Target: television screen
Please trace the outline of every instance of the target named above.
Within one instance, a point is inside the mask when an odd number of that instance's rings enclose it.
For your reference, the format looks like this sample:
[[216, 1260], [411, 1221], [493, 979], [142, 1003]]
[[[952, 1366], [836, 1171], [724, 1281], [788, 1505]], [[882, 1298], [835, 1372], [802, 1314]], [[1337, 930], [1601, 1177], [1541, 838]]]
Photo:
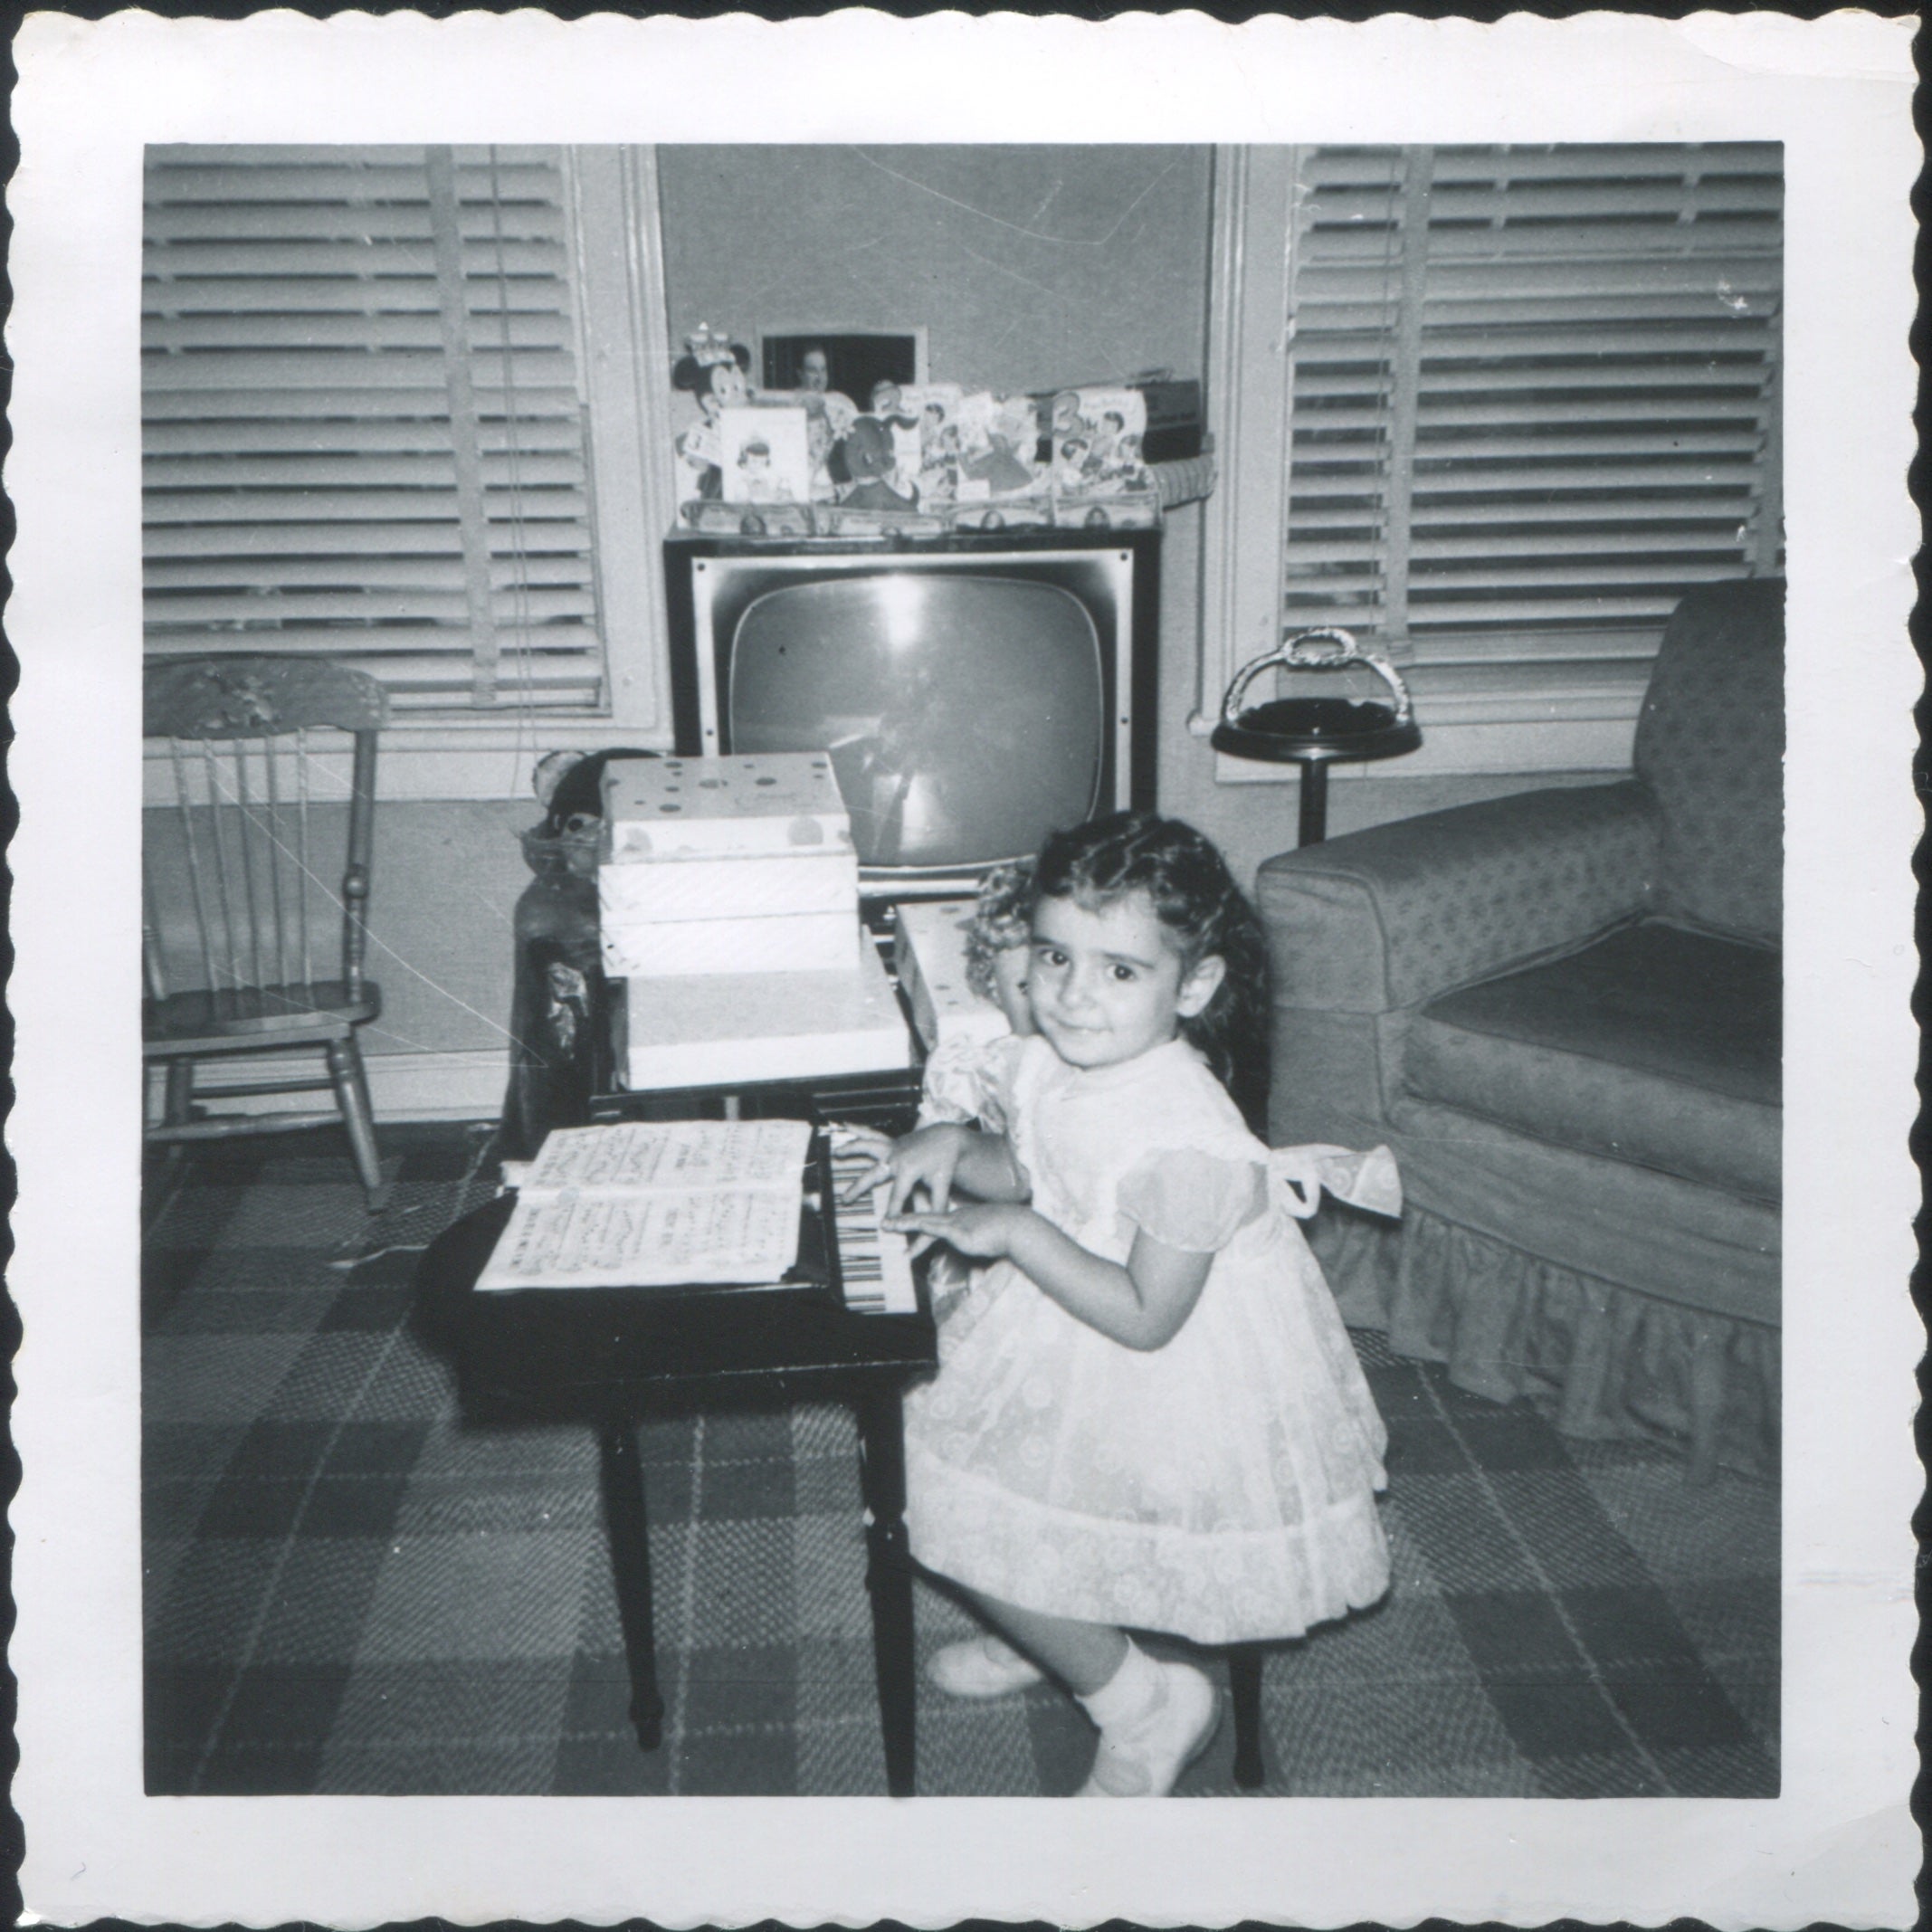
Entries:
[[672, 732], [687, 757], [804, 748], [831, 752], [852, 819], [863, 890], [875, 899], [970, 894], [986, 865], [1034, 852], [1046, 833], [1099, 812], [1153, 804], [1156, 761], [1159, 530], [1041, 528], [964, 531], [917, 539], [767, 539], [676, 533], [664, 542]]
[[1060, 585], [993, 575], [924, 571], [859, 576], [787, 585], [757, 596], [745, 610], [731, 643], [725, 708], [731, 747], [745, 751], [829, 749], [850, 815], [861, 866], [933, 869], [1033, 853], [1049, 831], [1079, 823], [1100, 804], [1107, 715], [1101, 642], [1085, 604]]

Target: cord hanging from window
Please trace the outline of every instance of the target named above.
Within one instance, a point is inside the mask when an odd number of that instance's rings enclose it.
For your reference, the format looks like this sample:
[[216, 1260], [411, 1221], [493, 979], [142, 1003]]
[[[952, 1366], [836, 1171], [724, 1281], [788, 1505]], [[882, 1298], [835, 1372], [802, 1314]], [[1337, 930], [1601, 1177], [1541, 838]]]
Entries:
[[509, 502], [513, 646], [519, 675], [518, 707], [519, 726], [534, 726], [534, 660], [521, 441], [521, 408], [517, 390], [516, 357], [510, 317], [510, 300], [503, 224], [503, 205], [499, 148], [492, 143], [488, 150], [494, 268], [498, 295], [499, 335], [502, 360], [503, 405]]
[[490, 548], [469, 335], [462, 243], [454, 178], [453, 150], [447, 146], [425, 148], [425, 163], [464, 576], [467, 612], [471, 633], [472, 703], [484, 708], [495, 703], [500, 647], [495, 625]]

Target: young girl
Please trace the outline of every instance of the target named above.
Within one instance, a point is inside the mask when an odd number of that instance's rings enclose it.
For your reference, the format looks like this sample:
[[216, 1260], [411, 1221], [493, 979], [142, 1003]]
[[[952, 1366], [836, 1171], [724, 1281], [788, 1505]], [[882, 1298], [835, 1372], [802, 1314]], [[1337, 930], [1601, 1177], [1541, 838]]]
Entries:
[[955, 1695], [993, 1697], [1052, 1672], [1076, 1694], [1100, 1731], [1088, 1795], [1164, 1794], [1214, 1733], [1219, 1699], [1208, 1678], [1187, 1663], [1156, 1661], [1125, 1634], [1129, 1626], [1214, 1644], [1289, 1637], [1380, 1598], [1389, 1573], [1375, 1504], [1386, 1437], [1328, 1290], [1294, 1221], [1299, 1213], [1229, 1093], [1243, 1063], [1257, 1064], [1265, 1014], [1266, 954], [1255, 918], [1211, 843], [1182, 823], [1129, 813], [1054, 836], [1039, 856], [1028, 988], [1037, 1033], [1017, 1055], [1004, 1136], [950, 1124], [924, 1128], [890, 1147], [889, 1222], [992, 1266], [942, 1332], [940, 1374], [906, 1404], [909, 1532], [914, 1556], [959, 1586], [997, 1632], [942, 1650], [931, 1673]]

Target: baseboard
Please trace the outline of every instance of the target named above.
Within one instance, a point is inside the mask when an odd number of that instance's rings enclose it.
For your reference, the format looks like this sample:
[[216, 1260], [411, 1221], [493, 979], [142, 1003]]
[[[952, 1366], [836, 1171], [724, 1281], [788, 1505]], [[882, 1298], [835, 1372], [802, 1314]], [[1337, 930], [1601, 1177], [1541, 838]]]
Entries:
[[[509, 1073], [508, 1051], [472, 1050], [445, 1052], [364, 1053], [376, 1122], [494, 1118], [500, 1111]], [[327, 1090], [247, 1096], [225, 1102], [212, 1095], [207, 1097], [214, 1110], [264, 1115], [328, 1109], [331, 1100]], [[319, 1053], [249, 1059], [230, 1062], [250, 1080], [313, 1078], [322, 1066]], [[150, 1108], [157, 1105], [158, 1079], [150, 1081]], [[203, 1063], [210, 1081], [220, 1078], [213, 1063]]]

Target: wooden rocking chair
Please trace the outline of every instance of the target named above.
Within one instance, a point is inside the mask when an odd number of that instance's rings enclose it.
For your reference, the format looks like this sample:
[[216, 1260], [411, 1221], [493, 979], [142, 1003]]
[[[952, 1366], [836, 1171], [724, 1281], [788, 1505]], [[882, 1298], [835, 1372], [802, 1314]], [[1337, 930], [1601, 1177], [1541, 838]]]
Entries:
[[[381, 990], [364, 976], [378, 732], [386, 720], [385, 692], [366, 674], [318, 660], [239, 656], [155, 663], [147, 672], [144, 734], [168, 741], [174, 785], [173, 812], [151, 814], [144, 854], [144, 1060], [165, 1066], [164, 1104], [148, 1138], [170, 1143], [312, 1126], [338, 1118], [334, 1111], [207, 1112], [205, 1100], [332, 1088], [371, 1213], [385, 1201], [370, 1100], [355, 1030], [379, 1015]], [[310, 1047], [326, 1056], [327, 1076], [268, 1078], [196, 1090], [195, 1062], [218, 1056], [281, 1054]], [[315, 731], [351, 733], [354, 755], [346, 816], [334, 798], [311, 798]], [[316, 952], [339, 917], [339, 976], [316, 977]], [[186, 957], [178, 990], [171, 990], [169, 963]], [[338, 885], [328, 855], [343, 852]]]

